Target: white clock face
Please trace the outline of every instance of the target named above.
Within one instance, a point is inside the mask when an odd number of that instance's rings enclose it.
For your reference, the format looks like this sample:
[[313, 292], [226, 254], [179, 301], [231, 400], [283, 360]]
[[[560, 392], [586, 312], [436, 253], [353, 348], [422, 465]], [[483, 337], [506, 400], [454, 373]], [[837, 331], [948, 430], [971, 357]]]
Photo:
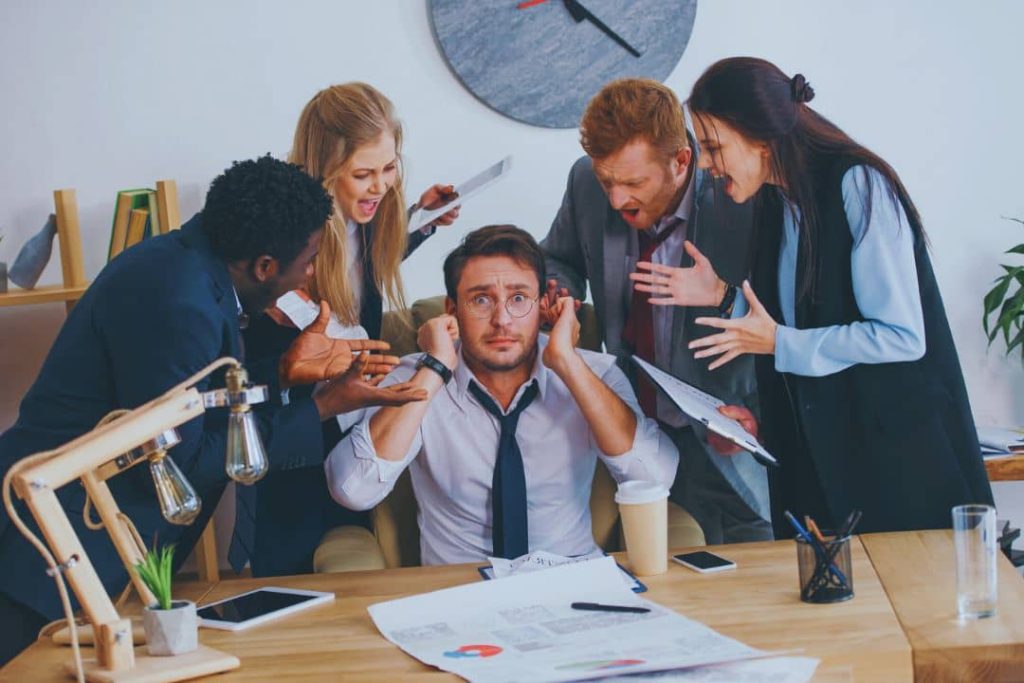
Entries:
[[676, 65], [688, 44], [696, 10], [696, 0], [429, 0], [434, 34], [452, 70], [475, 96], [500, 113], [529, 124], [555, 128], [577, 127], [586, 104], [603, 85], [619, 77], [644, 77], [664, 80]]

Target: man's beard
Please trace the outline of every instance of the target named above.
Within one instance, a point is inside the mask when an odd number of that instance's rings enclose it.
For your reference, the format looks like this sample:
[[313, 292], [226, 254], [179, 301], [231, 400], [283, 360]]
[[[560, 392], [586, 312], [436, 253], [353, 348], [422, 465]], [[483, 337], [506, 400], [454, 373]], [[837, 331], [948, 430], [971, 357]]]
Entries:
[[462, 350], [463, 354], [468, 355], [474, 361], [491, 372], [507, 372], [518, 368], [526, 363], [532, 363], [536, 353], [537, 347], [537, 337], [534, 337], [532, 343], [524, 350], [522, 354], [511, 361], [503, 362], [495, 362], [476, 355], [464, 345]]

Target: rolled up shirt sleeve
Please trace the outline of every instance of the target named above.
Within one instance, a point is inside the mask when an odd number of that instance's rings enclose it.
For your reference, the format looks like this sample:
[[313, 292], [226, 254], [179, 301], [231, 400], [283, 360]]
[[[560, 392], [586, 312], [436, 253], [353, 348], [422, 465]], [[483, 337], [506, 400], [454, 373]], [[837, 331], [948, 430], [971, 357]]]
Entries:
[[595, 370], [608, 387], [626, 403], [635, 414], [637, 422], [632, 447], [624, 453], [614, 456], [604, 455], [594, 442], [591, 446], [607, 467], [617, 483], [633, 480], [655, 481], [669, 488], [674, 481], [679, 459], [678, 452], [671, 440], [660, 430], [656, 421], [646, 417], [641, 409], [628, 379], [623, 372], [614, 362], [610, 362], [608, 368], [602, 373]]
[[[366, 510], [372, 508], [389, 494], [399, 477], [420, 451], [422, 444], [421, 431], [417, 430], [409, 449], [400, 462], [379, 458], [371, 436], [369, 422], [380, 408], [366, 409], [365, 415], [331, 451], [325, 462], [326, 479], [332, 498], [342, 505], [354, 510]], [[382, 381], [381, 386], [404, 382], [411, 378], [415, 371], [411, 364], [407, 367], [404, 362]]]

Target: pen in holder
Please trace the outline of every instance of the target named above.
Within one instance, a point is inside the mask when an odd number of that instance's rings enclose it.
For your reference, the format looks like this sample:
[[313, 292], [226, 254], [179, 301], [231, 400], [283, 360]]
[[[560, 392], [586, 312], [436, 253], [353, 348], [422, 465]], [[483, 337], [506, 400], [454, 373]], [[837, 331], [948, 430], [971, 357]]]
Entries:
[[811, 603], [831, 603], [844, 601], [854, 597], [850, 549], [850, 536], [846, 535], [823, 543], [809, 542], [799, 535], [795, 538], [797, 549], [797, 554], [801, 600]]

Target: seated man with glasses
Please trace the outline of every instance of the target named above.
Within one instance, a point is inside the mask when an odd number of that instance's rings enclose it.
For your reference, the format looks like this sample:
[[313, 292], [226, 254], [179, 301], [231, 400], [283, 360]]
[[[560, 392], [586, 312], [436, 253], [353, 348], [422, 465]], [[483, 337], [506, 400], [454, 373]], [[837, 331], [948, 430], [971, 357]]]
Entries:
[[632, 388], [612, 356], [575, 348], [579, 330], [573, 298], [561, 298], [549, 313], [553, 326], [549, 336], [540, 336], [542, 319], [538, 300], [545, 277], [544, 254], [530, 234], [510, 225], [497, 225], [475, 230], [445, 259], [446, 313], [420, 327], [418, 344], [426, 353], [409, 355], [381, 384], [409, 382], [428, 391], [430, 400], [393, 408], [373, 409], [331, 453], [325, 466], [333, 498], [352, 509], [369, 509], [388, 495], [402, 471], [408, 466], [418, 504], [422, 560], [425, 565], [479, 561], [490, 555], [511, 559], [538, 549], [569, 556], [595, 551], [588, 501], [597, 458], [602, 459], [617, 482], [635, 479], [655, 481], [670, 487], [679, 461], [675, 447], [641, 411]]

